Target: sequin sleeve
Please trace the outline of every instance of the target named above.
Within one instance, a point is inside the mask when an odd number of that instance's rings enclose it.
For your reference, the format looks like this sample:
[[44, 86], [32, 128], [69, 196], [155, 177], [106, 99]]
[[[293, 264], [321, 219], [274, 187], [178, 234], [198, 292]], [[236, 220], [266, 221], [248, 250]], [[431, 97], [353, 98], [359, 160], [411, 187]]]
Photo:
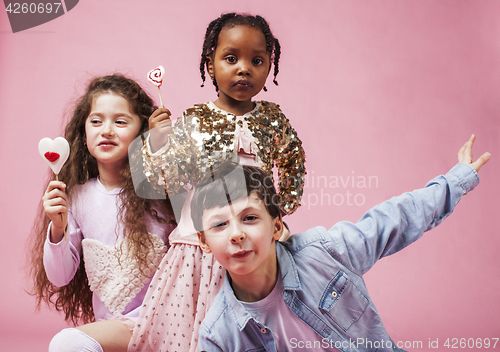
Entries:
[[172, 132], [169, 136], [168, 148], [159, 153], [151, 154], [145, 144], [143, 148], [143, 157], [145, 173], [148, 180], [156, 189], [163, 188], [170, 194], [176, 194], [189, 182], [183, 172], [186, 173], [192, 169], [189, 165], [191, 160], [195, 159], [196, 151], [196, 144], [192, 137], [196, 132], [198, 124], [197, 118], [194, 114], [190, 114], [191, 110], [186, 110], [173, 126]]
[[278, 187], [282, 200], [281, 209], [284, 214], [291, 214], [299, 207], [303, 192], [304, 178], [306, 173], [305, 168], [305, 154], [302, 147], [302, 143], [298, 137], [296, 132], [290, 124], [288, 120], [277, 105], [273, 103], [262, 101], [258, 112], [253, 114], [248, 119], [248, 126], [260, 151], [259, 156], [266, 171], [271, 172], [274, 165], [278, 170]]
[[[169, 137], [169, 148], [159, 155], [148, 153], [147, 148], [143, 148], [146, 178], [156, 186], [164, 187], [169, 195], [177, 194], [190, 185], [195, 186], [204, 175], [207, 169], [217, 161], [221, 161], [225, 159], [221, 154], [225, 154], [225, 150], [219, 147], [213, 148], [211, 142], [217, 142], [216, 146], [222, 143], [225, 147], [231, 140], [231, 136], [220, 137], [221, 134], [212, 127], [219, 124], [213, 122], [210, 117], [213, 112], [203, 103], [185, 111], [181, 117], [177, 120]], [[223, 123], [220, 128], [228, 128]]]
[[160, 165], [162, 161], [161, 158], [162, 152], [161, 150], [154, 154], [150, 153], [148, 145], [149, 138], [144, 140], [144, 144], [141, 149], [142, 153], [143, 166], [144, 174], [146, 178], [150, 185], [157, 191], [163, 191], [163, 187], [164, 181], [162, 173], [160, 168], [156, 168], [155, 166]]
[[278, 170], [278, 184], [279, 192], [282, 198], [282, 210], [286, 214], [291, 214], [300, 206], [300, 202], [303, 194], [304, 178], [306, 173], [305, 166], [305, 154], [302, 143], [293, 127], [277, 105], [272, 104], [276, 112], [276, 120], [278, 124], [278, 130], [274, 142], [276, 146], [276, 154], [274, 158], [274, 162]]

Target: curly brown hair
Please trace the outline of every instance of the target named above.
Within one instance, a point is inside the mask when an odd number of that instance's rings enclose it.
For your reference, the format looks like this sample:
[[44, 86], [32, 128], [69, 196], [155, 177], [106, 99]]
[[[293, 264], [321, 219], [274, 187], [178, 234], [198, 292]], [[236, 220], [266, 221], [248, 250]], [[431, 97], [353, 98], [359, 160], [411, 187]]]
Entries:
[[[90, 179], [98, 176], [97, 162], [87, 149], [86, 143], [85, 122], [90, 113], [93, 103], [98, 96], [108, 93], [120, 95], [128, 101], [131, 111], [140, 117], [142, 123], [139, 135], [143, 135], [147, 130], [149, 117], [156, 108], [152, 100], [136, 82], [119, 74], [97, 77], [91, 80], [84, 95], [77, 101], [73, 114], [65, 129], [65, 137], [70, 145], [70, 156], [58, 175], [59, 179], [65, 182], [68, 199], [76, 198], [75, 186], [86, 183]], [[29, 293], [35, 296], [38, 310], [43, 301], [49, 306], [53, 304], [57, 311], [64, 311], [65, 320], [76, 325], [95, 321], [92, 303], [92, 296], [84, 267], [82, 254], [80, 265], [72, 281], [66, 286], [56, 287], [48, 280], [43, 263], [43, 250], [50, 221], [40, 203], [30, 239], [27, 268], [29, 275], [33, 280]], [[129, 247], [129, 253], [136, 258], [140, 269], [146, 268], [148, 261], [147, 255], [154, 248], [150, 236], [146, 236], [145, 215], [147, 211], [157, 221], [164, 224], [176, 224], [169, 198], [152, 200], [140, 197], [134, 188], [131, 165], [141, 165], [131, 160], [126, 163], [121, 171], [124, 183], [119, 196], [121, 203], [118, 220], [123, 222], [124, 226], [123, 236], [128, 238]], [[140, 158], [140, 153], [132, 154], [129, 158]], [[46, 189], [50, 181], [56, 178], [52, 174], [44, 189]]]

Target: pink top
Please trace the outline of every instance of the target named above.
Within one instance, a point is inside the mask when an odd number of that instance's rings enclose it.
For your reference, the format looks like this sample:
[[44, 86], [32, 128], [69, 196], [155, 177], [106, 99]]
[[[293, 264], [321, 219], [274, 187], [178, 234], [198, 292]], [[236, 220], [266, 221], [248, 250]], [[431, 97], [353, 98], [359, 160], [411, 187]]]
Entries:
[[[93, 295], [93, 306], [96, 320], [108, 319], [112, 316], [124, 315], [131, 318], [136, 317], [154, 271], [166, 251], [166, 243], [168, 235], [173, 229], [174, 225], [159, 224], [150, 215], [146, 213], [146, 227], [155, 244], [155, 248], [149, 269], [143, 276], [139, 271], [135, 262], [128, 259], [126, 249], [119, 255], [117, 251], [118, 246], [123, 240], [123, 225], [117, 221], [119, 205], [119, 188], [108, 192], [97, 178], [89, 180], [86, 184], [77, 186], [77, 195], [70, 206], [68, 214], [67, 240], [62, 240], [58, 243], [51, 243], [48, 235], [44, 248], [44, 264], [48, 279], [55, 285], [60, 287], [69, 283], [74, 276], [80, 263], [80, 257], [83, 251], [85, 260], [85, 267]], [[122, 264], [118, 265], [118, 256]]]

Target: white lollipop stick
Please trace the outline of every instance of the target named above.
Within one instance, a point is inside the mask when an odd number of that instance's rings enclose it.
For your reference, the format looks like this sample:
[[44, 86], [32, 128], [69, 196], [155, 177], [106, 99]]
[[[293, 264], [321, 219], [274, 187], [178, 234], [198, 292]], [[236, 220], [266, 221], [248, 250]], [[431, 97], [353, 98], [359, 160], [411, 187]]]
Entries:
[[[69, 144], [65, 138], [61, 137], [58, 137], [53, 140], [49, 138], [44, 138], [39, 142], [38, 149], [41, 156], [47, 163], [55, 174], [56, 176], [56, 180], [58, 180], [58, 175], [63, 165], [69, 157], [70, 149]], [[63, 227], [64, 239], [67, 240], [65, 226]], [[63, 226], [65, 221], [61, 213], [61, 218], [63, 222]]]
[[165, 70], [162, 66], [158, 66], [158, 67], [148, 72], [148, 79], [150, 82], [158, 87], [160, 102], [161, 107], [163, 107], [161, 92], [160, 88], [163, 82], [164, 74], [165, 74]]
[[163, 105], [161, 93], [160, 86], [158, 86], [159, 95], [160, 103], [160, 107], [163, 107]]

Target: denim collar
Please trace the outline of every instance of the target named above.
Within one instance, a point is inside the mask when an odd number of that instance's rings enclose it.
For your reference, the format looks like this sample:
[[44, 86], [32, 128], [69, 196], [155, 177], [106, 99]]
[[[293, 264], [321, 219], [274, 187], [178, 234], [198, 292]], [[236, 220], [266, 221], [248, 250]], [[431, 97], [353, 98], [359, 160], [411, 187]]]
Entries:
[[230, 284], [230, 277], [228, 272], [226, 270], [226, 275], [223, 288], [224, 294], [229, 310], [228, 310], [233, 316], [234, 320], [236, 323], [240, 332], [244, 329], [249, 320], [253, 319], [248, 313], [241, 303], [238, 301]]
[[297, 269], [294, 260], [290, 251], [286, 250], [283, 244], [279, 242], [276, 242], [276, 254], [278, 259], [280, 272], [282, 277], [284, 290], [302, 290], [298, 275]]

